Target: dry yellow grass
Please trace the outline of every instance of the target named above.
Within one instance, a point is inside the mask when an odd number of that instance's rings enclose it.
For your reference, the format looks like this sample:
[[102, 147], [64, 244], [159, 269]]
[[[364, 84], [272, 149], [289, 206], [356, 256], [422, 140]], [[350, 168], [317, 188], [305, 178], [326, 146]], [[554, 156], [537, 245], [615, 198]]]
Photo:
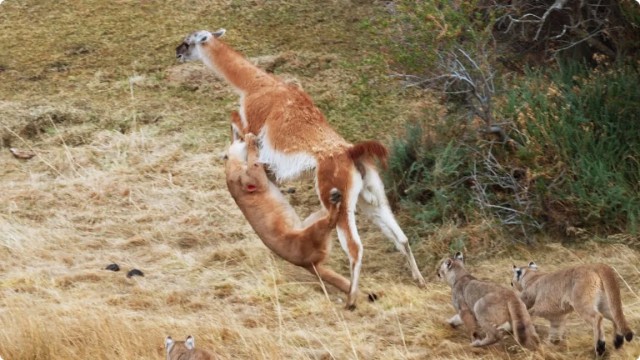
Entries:
[[[488, 224], [475, 224], [461, 229], [446, 225], [415, 245], [416, 258], [430, 282], [425, 290], [415, 287], [401, 255], [365, 220], [360, 227], [365, 246], [362, 289], [384, 294], [376, 304], [361, 299], [355, 313], [343, 310], [342, 295], [332, 288], [323, 289], [314, 277], [274, 257], [255, 236], [226, 191], [219, 155], [227, 144], [227, 114], [237, 101], [226, 85], [207, 77], [200, 65], [175, 65], [172, 49], [184, 34], [199, 27], [229, 27], [232, 42], [252, 55], [273, 55], [255, 60], [268, 67], [275, 60], [280, 75], [298, 79], [331, 115], [330, 120], [350, 137], [379, 135], [383, 139], [425, 100], [387, 91], [373, 94], [383, 104], [369, 106], [386, 121], [378, 127], [350, 121], [353, 114], [360, 114], [358, 86], [352, 86], [365, 73], [375, 88], [384, 76], [367, 74], [379, 70], [366, 62], [367, 33], [347, 34], [359, 27], [344, 25], [370, 15], [375, 5], [335, 1], [321, 4], [294, 2], [276, 6], [262, 1], [178, 1], [162, 4], [146, 1], [63, 1], [54, 2], [8, 1], [0, 5], [0, 147], [0, 356], [6, 360], [39, 359], [162, 359], [164, 336], [195, 336], [197, 345], [231, 359], [576, 359], [592, 357], [591, 329], [573, 314], [567, 330], [568, 340], [564, 348], [545, 344], [537, 354], [520, 349], [511, 338], [486, 349], [472, 349], [462, 331], [451, 329], [443, 321], [452, 314], [449, 287], [435, 280], [435, 262], [448, 252], [450, 242], [463, 234], [470, 234], [475, 244], [467, 254], [472, 273], [508, 285], [511, 264], [535, 259], [542, 268], [604, 260], [622, 275], [625, 311], [633, 329], [640, 334], [640, 253], [625, 246], [590, 242], [582, 246], [499, 247], [486, 250], [494, 233]], [[290, 198], [303, 215], [318, 207], [310, 180], [300, 180]], [[634, 359], [640, 355], [640, 341], [636, 339], [619, 351], [610, 351], [612, 359]], [[336, 245], [330, 265], [348, 275], [347, 259]], [[33, 150], [37, 155], [28, 161], [14, 158], [8, 150], [9, 146]], [[146, 276], [126, 278], [125, 273], [135, 267]], [[103, 268], [115, 261], [123, 270], [114, 273]], [[539, 331], [544, 335], [548, 324], [537, 319]], [[611, 325], [607, 324], [607, 342], [611, 346]]]

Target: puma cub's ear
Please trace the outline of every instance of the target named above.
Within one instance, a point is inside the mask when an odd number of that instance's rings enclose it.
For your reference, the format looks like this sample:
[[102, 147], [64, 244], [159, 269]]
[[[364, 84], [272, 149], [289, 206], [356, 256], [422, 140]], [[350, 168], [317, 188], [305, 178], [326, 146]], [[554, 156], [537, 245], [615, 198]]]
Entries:
[[534, 263], [536, 262], [531, 261], [528, 265], [529, 268], [533, 270], [538, 270], [538, 266]]
[[165, 340], [165, 348], [168, 349], [169, 349], [169, 347], [173, 345], [174, 342], [172, 338], [170, 337], [172, 336], [167, 336]]
[[512, 269], [515, 273], [518, 269], [518, 268], [515, 264], [512, 266]]
[[459, 260], [463, 262], [464, 262], [464, 258], [462, 252], [457, 252], [454, 257], [454, 259]]
[[226, 32], [226, 29], [222, 28], [221, 28], [217, 30], [212, 34], [214, 38], [219, 38], [223, 36]]
[[445, 264], [448, 270], [449, 269], [450, 269], [452, 264], [452, 260], [451, 259], [447, 259], [445, 262]]
[[195, 348], [195, 339], [190, 335], [186, 338], [185, 345], [189, 350], [191, 350]]

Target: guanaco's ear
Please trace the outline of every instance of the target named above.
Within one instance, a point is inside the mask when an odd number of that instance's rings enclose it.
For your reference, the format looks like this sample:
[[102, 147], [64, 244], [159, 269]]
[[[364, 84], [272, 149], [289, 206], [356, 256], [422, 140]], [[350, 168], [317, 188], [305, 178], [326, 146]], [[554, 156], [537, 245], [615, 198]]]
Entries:
[[464, 258], [462, 252], [457, 252], [454, 257], [454, 259], [459, 260], [464, 263]]
[[195, 340], [193, 336], [190, 335], [186, 338], [185, 345], [189, 350], [191, 350], [195, 348]]
[[174, 342], [171, 336], [167, 336], [165, 340], [165, 349], [169, 350], [170, 346], [172, 346]]
[[217, 30], [212, 34], [214, 38], [219, 38], [223, 36], [226, 32], [226, 29], [222, 28], [221, 28]]
[[528, 265], [529, 268], [533, 270], [538, 270], [538, 266], [534, 263], [536, 262], [531, 261]]

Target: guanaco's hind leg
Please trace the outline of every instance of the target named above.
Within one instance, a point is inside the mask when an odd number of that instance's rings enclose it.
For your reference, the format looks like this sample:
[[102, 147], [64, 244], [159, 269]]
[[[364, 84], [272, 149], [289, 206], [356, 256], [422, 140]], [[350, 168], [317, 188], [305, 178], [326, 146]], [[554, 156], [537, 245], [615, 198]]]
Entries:
[[420, 272], [410, 247], [407, 236], [404, 233], [397, 222], [391, 210], [386, 197], [383, 184], [378, 173], [372, 166], [365, 165], [366, 172], [363, 181], [363, 188], [360, 193], [358, 205], [363, 212], [376, 224], [377, 224], [385, 236], [394, 242], [397, 249], [406, 256], [413, 278], [417, 282], [420, 287], [426, 286], [425, 280]]

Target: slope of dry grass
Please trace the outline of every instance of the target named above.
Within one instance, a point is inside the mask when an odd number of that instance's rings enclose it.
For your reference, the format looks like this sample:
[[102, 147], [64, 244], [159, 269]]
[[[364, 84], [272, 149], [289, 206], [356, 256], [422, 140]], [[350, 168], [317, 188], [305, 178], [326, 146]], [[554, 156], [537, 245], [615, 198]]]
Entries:
[[[572, 314], [565, 347], [546, 345], [536, 354], [520, 349], [512, 339], [486, 349], [473, 349], [461, 331], [450, 329], [443, 321], [452, 314], [449, 289], [434, 278], [436, 261], [448, 252], [450, 243], [464, 233], [476, 240], [468, 252], [469, 266], [475, 274], [508, 285], [511, 264], [535, 259], [540, 266], [549, 268], [594, 261], [607, 261], [622, 275], [626, 314], [634, 330], [640, 333], [640, 253], [625, 246], [591, 242], [582, 246], [486, 247], [495, 240], [489, 224], [474, 224], [462, 229], [444, 225], [428, 238], [414, 240], [415, 255], [430, 282], [425, 290], [415, 287], [400, 254], [365, 220], [359, 226], [366, 247], [361, 289], [383, 295], [374, 305], [362, 299], [355, 313], [343, 310], [342, 295], [328, 287], [325, 293], [314, 277], [272, 256], [253, 233], [225, 189], [220, 155], [227, 144], [228, 114], [238, 101], [225, 84], [211, 77], [200, 64], [175, 65], [172, 50], [183, 35], [197, 28], [227, 27], [229, 42], [281, 76], [298, 80], [318, 102], [335, 126], [351, 140], [373, 137], [384, 139], [416, 109], [432, 101], [394, 90], [384, 76], [384, 66], [376, 58], [375, 36], [357, 26], [375, 11], [377, 5], [334, 2], [196, 1], [173, 2], [72, 0], [47, 2], [9, 0], [0, 5], [0, 192], [0, 355], [5, 359], [162, 359], [164, 337], [194, 335], [198, 345], [234, 359], [570, 359], [591, 357], [591, 329]], [[309, 179], [291, 184], [297, 191], [288, 197], [303, 215], [318, 207]], [[640, 342], [636, 339], [619, 351], [612, 351], [610, 359], [628, 359], [640, 356]], [[336, 245], [330, 265], [348, 275], [347, 259]], [[11, 146], [36, 152], [31, 160], [16, 160], [7, 149]], [[141, 269], [146, 276], [126, 278], [126, 270]], [[103, 268], [114, 261], [123, 269], [114, 273]], [[541, 335], [546, 332], [546, 322], [537, 321]], [[611, 325], [607, 324], [607, 341], [611, 344]]]

